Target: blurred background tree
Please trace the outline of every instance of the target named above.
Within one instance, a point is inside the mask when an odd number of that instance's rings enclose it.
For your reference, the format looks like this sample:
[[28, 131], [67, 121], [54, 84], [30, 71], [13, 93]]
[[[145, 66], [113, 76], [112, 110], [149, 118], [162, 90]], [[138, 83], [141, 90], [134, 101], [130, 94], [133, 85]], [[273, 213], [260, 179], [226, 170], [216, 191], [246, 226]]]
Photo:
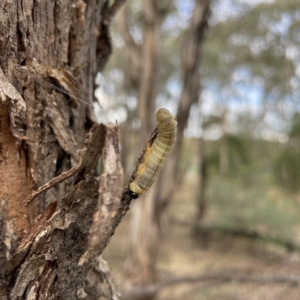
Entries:
[[289, 132], [289, 140], [285, 148], [281, 152], [278, 157], [276, 161], [274, 169], [276, 178], [281, 185], [288, 190], [294, 192], [298, 192], [300, 187], [299, 185], [300, 179], [300, 168], [299, 170], [300, 162], [300, 116], [298, 112], [296, 112], [293, 117], [291, 126], [291, 130]]

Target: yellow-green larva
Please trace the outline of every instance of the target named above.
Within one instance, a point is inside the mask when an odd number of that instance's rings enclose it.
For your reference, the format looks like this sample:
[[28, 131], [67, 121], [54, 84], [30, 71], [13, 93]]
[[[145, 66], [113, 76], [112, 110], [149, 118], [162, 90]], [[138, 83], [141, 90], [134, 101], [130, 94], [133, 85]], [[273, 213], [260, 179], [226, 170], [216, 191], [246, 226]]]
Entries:
[[129, 187], [131, 194], [132, 198], [136, 198], [141, 195], [147, 192], [154, 182], [163, 167], [166, 159], [173, 147], [174, 143], [176, 139], [177, 127], [177, 122], [173, 115], [165, 108], [161, 108], [156, 112], [157, 128], [151, 138], [147, 143], [143, 154], [139, 161], [135, 174], [134, 181], [130, 182]]

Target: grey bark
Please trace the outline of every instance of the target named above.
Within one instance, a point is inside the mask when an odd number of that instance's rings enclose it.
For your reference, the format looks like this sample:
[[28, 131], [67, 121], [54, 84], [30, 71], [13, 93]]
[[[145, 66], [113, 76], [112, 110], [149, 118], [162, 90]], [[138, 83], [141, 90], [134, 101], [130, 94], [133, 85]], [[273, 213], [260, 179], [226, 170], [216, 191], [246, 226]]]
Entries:
[[[92, 106], [94, 99], [94, 80], [96, 73], [103, 68], [111, 52], [109, 32], [110, 20], [124, 1], [116, 0], [110, 7], [108, 1], [91, 0], [87, 2], [71, 0], [61, 1], [6, 0], [0, 2], [0, 182], [1, 186], [0, 195], [0, 296], [4, 299], [73, 299], [81, 298], [96, 299], [105, 294], [104, 289], [96, 287], [98, 282], [90, 283], [87, 278], [97, 278], [108, 286], [111, 296], [116, 295], [109, 272], [99, 255], [103, 251], [93, 252], [89, 241], [93, 239], [91, 224], [102, 230], [101, 239], [96, 241], [105, 247], [123, 215], [120, 201], [122, 190], [122, 170], [119, 163], [110, 169], [106, 167], [106, 172], [99, 181], [93, 172], [103, 148], [105, 162], [112, 166], [110, 158], [119, 161], [117, 128], [94, 125]], [[24, 206], [22, 202], [40, 186], [46, 187], [31, 204]], [[93, 220], [94, 213], [101, 211], [99, 218], [111, 223], [109, 229]], [[80, 259], [86, 251], [91, 252], [87, 259], [78, 265]], [[118, 181], [119, 190], [111, 189], [113, 180]]]

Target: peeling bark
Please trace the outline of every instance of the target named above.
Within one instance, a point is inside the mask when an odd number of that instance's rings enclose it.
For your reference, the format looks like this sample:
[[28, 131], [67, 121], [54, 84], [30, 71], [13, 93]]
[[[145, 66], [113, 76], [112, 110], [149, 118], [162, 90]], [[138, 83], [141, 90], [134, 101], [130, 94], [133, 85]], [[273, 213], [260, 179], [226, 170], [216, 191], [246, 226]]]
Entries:
[[21, 141], [22, 140], [26, 140], [27, 138], [25, 135], [24, 125], [26, 121], [25, 118], [26, 104], [23, 98], [9, 81], [4, 74], [0, 67], [0, 99], [2, 104], [6, 105], [9, 112], [10, 120], [10, 128], [14, 136]]
[[120, 156], [118, 144], [118, 127], [108, 124], [109, 128], [103, 155], [104, 167], [104, 171], [99, 179], [99, 199], [97, 211], [94, 216], [94, 220], [90, 229], [90, 233], [87, 252], [81, 260], [81, 264], [85, 261], [89, 261], [99, 256], [108, 244], [116, 226], [114, 221], [117, 215], [120, 205], [123, 188], [123, 171], [120, 162]]
[[92, 171], [100, 157], [101, 156], [106, 134], [106, 129], [105, 125], [101, 124], [99, 125], [94, 125], [88, 134], [86, 139], [84, 148], [81, 151], [78, 165], [56, 177], [52, 179], [47, 183], [34, 192], [24, 201], [24, 205], [27, 205], [40, 194], [46, 191], [64, 181], [72, 176], [77, 175], [74, 184], [75, 184], [82, 180], [86, 174]]
[[34, 204], [25, 208], [22, 204], [23, 199], [30, 193], [30, 189], [31, 181], [28, 175], [26, 156], [26, 153], [19, 143], [20, 142], [12, 133], [10, 128], [9, 115], [6, 106], [0, 103], [0, 187], [1, 185], [0, 194], [0, 202], [7, 200], [7, 216], [6, 220], [7, 224], [6, 227], [10, 228], [14, 236], [12, 239], [12, 247], [15, 243], [17, 237], [26, 234], [30, 226], [30, 223], [34, 218], [37, 213], [37, 208]]
[[9, 199], [3, 199], [0, 203], [0, 267], [1, 265], [0, 272], [0, 298], [1, 300], [5, 300], [6, 298], [6, 290], [7, 284], [5, 276], [6, 270], [7, 268], [9, 251], [8, 246], [9, 236], [7, 236], [7, 242], [5, 241], [7, 233], [6, 218], [7, 220], [7, 209], [6, 211], [7, 204], [7, 200]]
[[[109, 32], [110, 20], [124, 1], [116, 0], [111, 7], [108, 1], [92, 1], [71, 0], [61, 1], [5, 0], [0, 2], [0, 190], [0, 235], [0, 297], [9, 295], [10, 299], [74, 299], [88, 297], [96, 300], [102, 292], [90, 297], [86, 292], [88, 272], [92, 267], [92, 262], [78, 266], [79, 259], [87, 250], [89, 232], [93, 219], [93, 214], [97, 211], [98, 193], [98, 182], [93, 173], [104, 144], [106, 129], [104, 125], [94, 125], [92, 106], [94, 99], [94, 79], [96, 74], [105, 64], [111, 52]], [[25, 199], [40, 187], [38, 200], [23, 207]], [[109, 273], [106, 268], [99, 268], [104, 283], [108, 286]], [[103, 239], [109, 240], [112, 233], [110, 232]], [[112, 150], [108, 148], [106, 152], [108, 157]], [[85, 143], [85, 134], [90, 132]], [[118, 171], [122, 174], [120, 166], [117, 166]]]
[[[117, 226], [128, 209], [131, 199], [128, 193], [128, 187], [123, 192], [123, 198], [127, 199], [126, 211], [121, 203], [123, 173], [120, 162], [118, 143], [118, 126], [109, 125], [104, 131], [103, 125], [93, 127], [86, 140], [86, 146], [82, 151], [80, 160], [85, 167], [77, 174], [74, 185], [70, 190], [67, 195], [58, 202], [52, 202], [42, 214], [27, 236], [23, 238], [16, 252], [10, 261], [7, 276], [10, 283], [10, 299], [73, 299], [89, 297], [88, 299], [97, 299], [103, 292], [102, 288], [96, 292], [100, 281], [106, 282], [112, 295], [118, 294], [113, 284], [108, 268], [102, 258], [99, 256], [107, 245]], [[104, 157], [104, 172], [99, 179], [95, 179], [92, 168], [103, 151]], [[89, 280], [90, 276], [100, 273], [102, 279], [97, 281]], [[107, 138], [103, 144], [103, 136]]]
[[[34, 230], [25, 241], [21, 243], [15, 255], [11, 261], [12, 267], [19, 266], [19, 261], [22, 261], [21, 267], [11, 270], [10, 274], [17, 274], [17, 278], [12, 278], [11, 284], [13, 287], [10, 293], [10, 299], [71, 299], [82, 298], [81, 294], [83, 293], [88, 270], [88, 266], [86, 265], [79, 267], [78, 262], [81, 256], [86, 249], [88, 232], [92, 221], [92, 216], [96, 209], [97, 189], [97, 183], [92, 175], [85, 180], [81, 181], [78, 185], [73, 186], [66, 197], [62, 199], [59, 210], [48, 219], [48, 217], [55, 209], [55, 201], [50, 204], [41, 217], [37, 225], [37, 230]], [[81, 220], [80, 224], [77, 220]]]

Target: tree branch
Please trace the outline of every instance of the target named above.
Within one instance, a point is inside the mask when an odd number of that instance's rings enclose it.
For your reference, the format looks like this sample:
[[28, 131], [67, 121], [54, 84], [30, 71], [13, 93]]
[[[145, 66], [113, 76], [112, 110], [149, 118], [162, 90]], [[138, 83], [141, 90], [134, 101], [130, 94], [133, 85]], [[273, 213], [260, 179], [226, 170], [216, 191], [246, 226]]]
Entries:
[[115, 1], [112, 5], [109, 10], [109, 15], [110, 19], [115, 16], [115, 15], [121, 8], [124, 4], [125, 4], [126, 0], [115, 0]]
[[119, 29], [122, 36], [126, 45], [126, 48], [130, 50], [132, 53], [132, 51], [136, 52], [137, 56], [139, 56], [140, 55], [138, 49], [138, 47], [133, 37], [130, 32], [130, 29], [128, 21], [128, 9], [126, 4], [121, 10], [119, 16], [118, 21], [119, 25]]
[[204, 39], [204, 34], [207, 27], [207, 21], [209, 14], [209, 0], [196, 0], [193, 14], [184, 49], [183, 62], [184, 74], [183, 85], [180, 102], [179, 103], [177, 118], [178, 122], [178, 128], [177, 147], [179, 148], [181, 144], [184, 129], [186, 125], [191, 105], [199, 100], [200, 86], [200, 74], [199, 70], [201, 58], [200, 50]]
[[[126, 4], [120, 11], [118, 18], [118, 28], [124, 41], [126, 45], [126, 51], [128, 54], [130, 62], [130, 64], [133, 69], [131, 72], [128, 72], [130, 76], [133, 76], [133, 74], [138, 74], [140, 69], [141, 69], [141, 64], [142, 56], [140, 47], [137, 45], [131, 33], [130, 32], [130, 27], [128, 21], [128, 9]], [[135, 75], [132, 81], [136, 81]]]
[[94, 259], [100, 255], [108, 244], [116, 226], [114, 221], [119, 209], [121, 196], [123, 188], [123, 170], [121, 166], [119, 149], [118, 144], [118, 127], [111, 124], [107, 124], [108, 130], [103, 153], [104, 171], [99, 179], [99, 188], [98, 193], [99, 195], [97, 212], [94, 215], [94, 220], [90, 230], [87, 250], [80, 261], [80, 265]]
[[199, 100], [200, 88], [200, 74], [199, 70], [201, 58], [201, 52], [200, 52], [204, 38], [204, 34], [207, 27], [207, 21], [210, 11], [209, 5], [211, 0], [196, 0], [191, 22], [187, 33], [183, 51], [183, 85], [177, 112], [178, 129], [177, 130], [177, 140], [168, 161], [163, 170], [163, 176], [166, 180], [159, 182], [156, 195], [156, 209], [155, 217], [159, 222], [164, 209], [171, 200], [175, 190], [178, 174], [177, 170], [178, 164], [177, 162], [179, 157], [184, 133], [187, 123], [191, 106]]

